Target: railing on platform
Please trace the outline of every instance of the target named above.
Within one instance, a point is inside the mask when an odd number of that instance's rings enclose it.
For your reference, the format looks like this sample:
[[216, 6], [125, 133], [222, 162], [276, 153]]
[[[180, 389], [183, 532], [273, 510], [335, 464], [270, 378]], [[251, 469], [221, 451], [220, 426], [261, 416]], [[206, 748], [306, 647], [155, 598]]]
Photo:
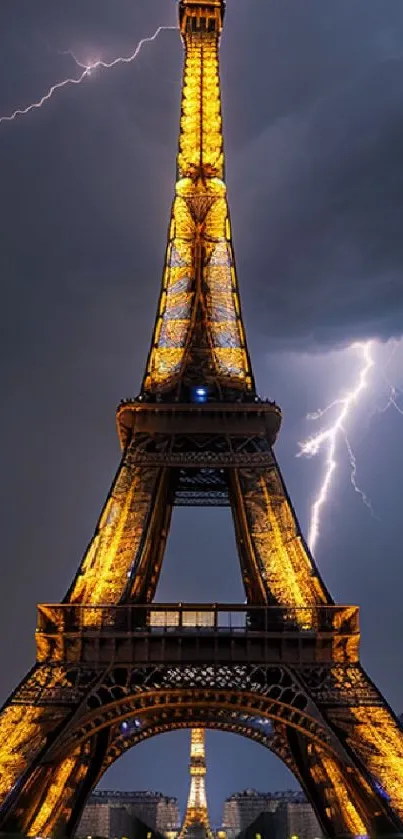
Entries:
[[295, 633], [310, 634], [359, 635], [359, 610], [357, 606], [327, 606], [291, 608], [232, 604], [153, 604], [147, 605], [98, 606], [62, 604], [42, 604], [38, 606], [37, 633], [45, 635], [76, 634], [110, 634], [129, 635], [143, 633], [153, 634], [178, 633], [187, 635], [192, 633], [203, 634]]

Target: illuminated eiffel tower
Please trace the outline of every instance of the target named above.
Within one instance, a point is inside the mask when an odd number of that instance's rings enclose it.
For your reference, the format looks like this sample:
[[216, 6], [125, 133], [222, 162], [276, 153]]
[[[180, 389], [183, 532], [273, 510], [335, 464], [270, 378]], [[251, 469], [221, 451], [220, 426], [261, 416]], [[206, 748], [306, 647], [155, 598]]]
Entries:
[[[45, 837], [72, 836], [88, 795], [114, 760], [139, 741], [174, 728], [214, 728], [243, 734], [273, 750], [293, 771], [314, 806], [326, 836], [397, 836], [403, 833], [403, 735], [396, 717], [360, 665], [358, 609], [334, 605], [304, 540], [273, 453], [281, 418], [280, 408], [257, 395], [242, 322], [225, 183], [219, 72], [219, 43], [225, 11], [225, 0], [180, 0], [180, 29], [185, 49], [177, 172], [161, 291], [152, 342], [140, 395], [119, 405], [116, 418], [123, 456], [91, 541], [69, 591], [60, 605], [39, 605], [36, 663], [3, 707], [0, 716], [0, 829]], [[153, 604], [174, 504], [222, 505], [231, 504], [247, 606]]]
[[190, 768], [190, 786], [185, 816], [178, 839], [213, 839], [213, 834], [210, 827], [205, 784], [206, 770], [205, 745], [205, 730], [201, 728], [191, 729]]

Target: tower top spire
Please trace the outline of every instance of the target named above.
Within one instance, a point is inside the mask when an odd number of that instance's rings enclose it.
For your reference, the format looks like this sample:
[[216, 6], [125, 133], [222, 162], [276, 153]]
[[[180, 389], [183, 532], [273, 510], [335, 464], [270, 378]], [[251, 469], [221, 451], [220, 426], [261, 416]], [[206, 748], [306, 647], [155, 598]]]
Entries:
[[199, 390], [210, 400], [255, 396], [255, 385], [242, 321], [232, 241], [232, 233], [226, 192], [219, 67], [219, 45], [225, 10], [225, 0], [179, 0], [178, 8], [180, 29], [185, 51], [177, 161], [177, 173], [160, 298], [155, 326], [142, 389], [142, 398], [187, 401]]
[[226, 4], [225, 0], [180, 0], [179, 7], [179, 16], [181, 32], [212, 32], [217, 31], [221, 34]]

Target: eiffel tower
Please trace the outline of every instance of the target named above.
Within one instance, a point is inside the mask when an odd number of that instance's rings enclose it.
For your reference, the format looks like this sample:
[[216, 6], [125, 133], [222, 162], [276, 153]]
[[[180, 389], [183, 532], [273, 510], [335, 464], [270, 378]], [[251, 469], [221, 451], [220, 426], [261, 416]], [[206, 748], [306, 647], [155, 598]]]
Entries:
[[[282, 420], [279, 407], [257, 396], [241, 315], [225, 182], [219, 71], [219, 44], [225, 13], [225, 0], [179, 0], [179, 23], [185, 51], [176, 182], [161, 290], [152, 341], [140, 394], [119, 404], [116, 421], [123, 455], [93, 536], [75, 578], [62, 603], [38, 606], [36, 662], [0, 712], [0, 830], [44, 837], [72, 837], [86, 799], [107, 768], [126, 750], [152, 735], [178, 728], [213, 728], [242, 734], [270, 748], [290, 768], [311, 800], [326, 836], [397, 836], [403, 834], [403, 737], [399, 722], [360, 664], [358, 608], [335, 605], [321, 578], [301, 532], [272, 449]], [[231, 505], [247, 605], [153, 603], [174, 504], [183, 505]]]
[[185, 815], [178, 839], [213, 839], [213, 833], [210, 826], [205, 785], [206, 768], [205, 749], [205, 730], [201, 728], [193, 728], [191, 732], [190, 765], [190, 786]]

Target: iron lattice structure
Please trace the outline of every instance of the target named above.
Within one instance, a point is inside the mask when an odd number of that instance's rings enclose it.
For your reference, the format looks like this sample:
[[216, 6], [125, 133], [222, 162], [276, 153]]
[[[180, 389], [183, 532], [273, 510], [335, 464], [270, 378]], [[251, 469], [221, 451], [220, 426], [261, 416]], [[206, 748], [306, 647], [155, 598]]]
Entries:
[[208, 810], [205, 781], [206, 773], [205, 740], [205, 728], [193, 728], [191, 732], [190, 757], [190, 786], [185, 815], [178, 839], [213, 839], [213, 832], [211, 831]]
[[[403, 833], [403, 735], [398, 721], [360, 664], [358, 608], [335, 605], [319, 574], [301, 532], [272, 449], [281, 423], [281, 409], [257, 396], [241, 315], [225, 182], [219, 73], [219, 44], [225, 9], [224, 0], [179, 0], [179, 21], [185, 51], [177, 174], [160, 299], [152, 342], [140, 395], [119, 405], [116, 418], [123, 456], [94, 534], [63, 604], [39, 606], [36, 663], [0, 711], [0, 829], [45, 837], [72, 836], [88, 795], [112, 762], [140, 740], [171, 729], [213, 727], [253, 738], [278, 754], [295, 774], [313, 805], [326, 836], [396, 836]], [[153, 602], [174, 504], [231, 504], [247, 605], [158, 605]]]

